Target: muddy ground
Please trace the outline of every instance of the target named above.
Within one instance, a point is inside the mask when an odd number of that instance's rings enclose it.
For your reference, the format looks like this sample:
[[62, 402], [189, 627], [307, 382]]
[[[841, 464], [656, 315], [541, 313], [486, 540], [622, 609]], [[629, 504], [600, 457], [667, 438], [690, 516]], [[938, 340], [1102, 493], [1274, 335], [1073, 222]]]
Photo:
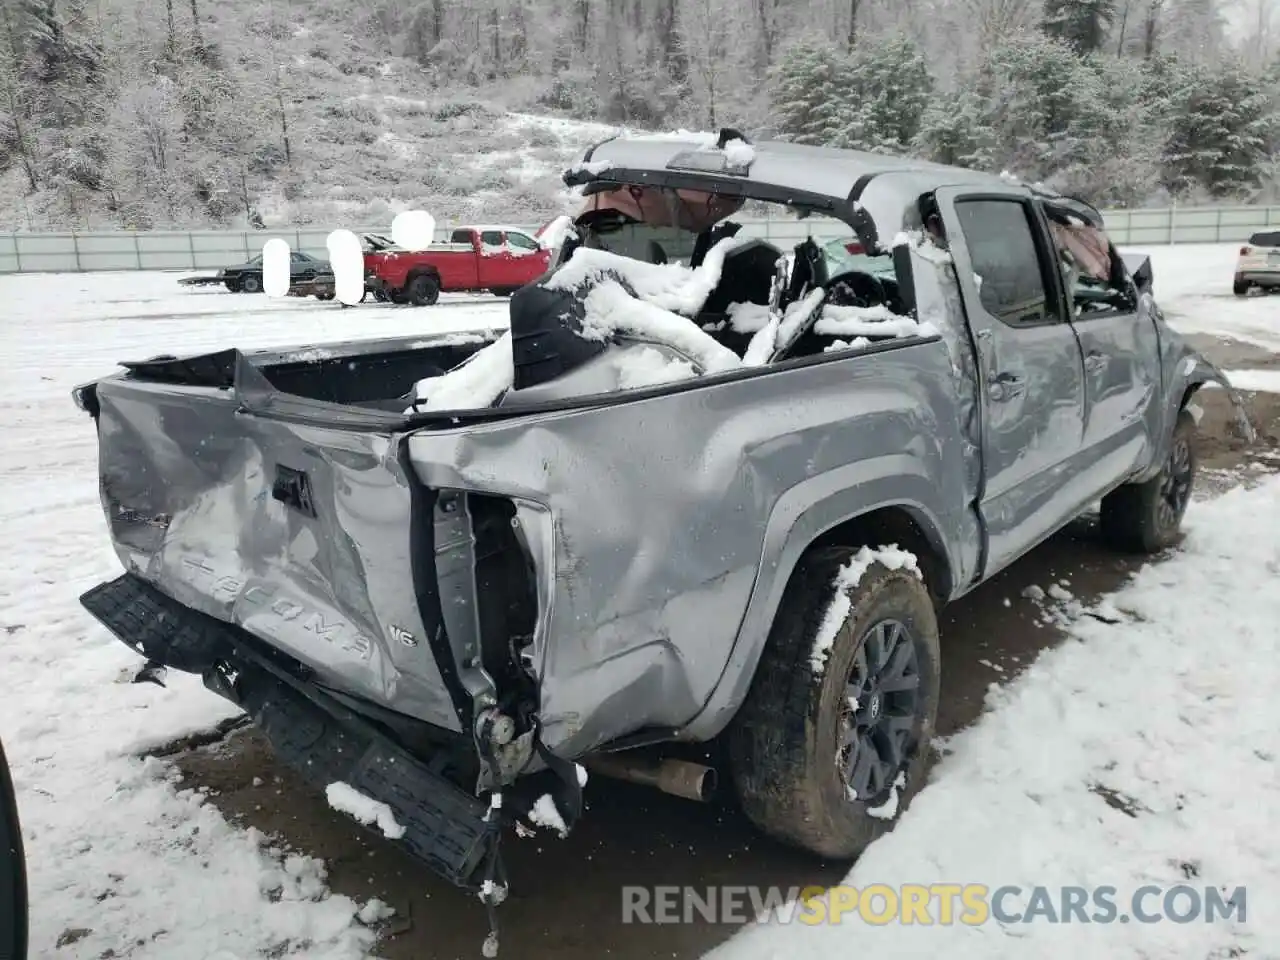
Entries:
[[[500, 911], [504, 959], [694, 958], [732, 934], [733, 927], [698, 924], [636, 927], [621, 923], [621, 886], [683, 884], [699, 887], [720, 884], [800, 885], [834, 883], [848, 871], [849, 863], [824, 863], [760, 837], [729, 805], [702, 805], [596, 776], [587, 787], [587, 813], [569, 839], [509, 837], [504, 846], [513, 892]], [[362, 900], [375, 896], [393, 905], [398, 915], [386, 926], [378, 953], [389, 960], [445, 960], [476, 957], [487, 927], [481, 903], [449, 886], [379, 837], [370, 836], [328, 807], [319, 793], [276, 765], [262, 737], [242, 729], [222, 741], [173, 755], [190, 786], [206, 788], [219, 808], [237, 821], [260, 828], [290, 847], [327, 860], [331, 889]], [[1119, 586], [1136, 565], [1134, 559], [1117, 556], [1099, 545], [1095, 517], [1085, 516], [944, 613], [943, 692], [938, 733], [948, 736], [978, 718], [989, 685], [1006, 682], [1061, 636], [1053, 608], [1022, 596], [1027, 587], [1058, 583], [1085, 602]], [[1260, 439], [1251, 449], [1230, 429], [1230, 406], [1223, 390], [1205, 390], [1198, 401], [1204, 410], [1198, 442], [1203, 495], [1280, 468], [1280, 394], [1245, 394]], [[1225, 368], [1280, 368], [1280, 357], [1231, 341], [1199, 336], [1196, 345]]]

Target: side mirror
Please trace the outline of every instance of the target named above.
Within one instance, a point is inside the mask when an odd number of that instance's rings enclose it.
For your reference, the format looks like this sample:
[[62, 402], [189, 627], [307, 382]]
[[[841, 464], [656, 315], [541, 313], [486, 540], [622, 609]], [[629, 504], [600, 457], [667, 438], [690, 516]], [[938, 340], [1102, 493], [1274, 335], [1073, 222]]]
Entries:
[[1135, 286], [1139, 294], [1153, 292], [1153, 270], [1150, 257], [1144, 254], [1136, 253], [1124, 253], [1122, 257]]

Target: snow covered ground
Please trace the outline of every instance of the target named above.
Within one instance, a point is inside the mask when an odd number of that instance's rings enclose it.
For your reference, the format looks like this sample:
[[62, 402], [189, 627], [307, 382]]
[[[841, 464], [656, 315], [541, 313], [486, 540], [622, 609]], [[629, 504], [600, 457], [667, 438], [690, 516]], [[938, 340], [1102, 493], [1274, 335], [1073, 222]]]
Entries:
[[1152, 254], [1156, 295], [1171, 325], [1186, 334], [1220, 334], [1272, 351], [1280, 351], [1280, 295], [1234, 297], [1231, 288], [1239, 244], [1194, 245], [1165, 247], [1136, 247], [1130, 248]]
[[[71, 386], [112, 370], [116, 360], [229, 346], [258, 347], [502, 325], [507, 303], [487, 298], [445, 297], [436, 308], [356, 307], [179, 288], [174, 274], [0, 277], [5, 314], [0, 343], [6, 374], [0, 388], [0, 526], [10, 547], [0, 567], [0, 734], [12, 763], [27, 840], [33, 904], [33, 956], [100, 957], [233, 960], [299, 948], [312, 960], [354, 960], [368, 954], [373, 934], [360, 922], [385, 912], [326, 892], [321, 861], [275, 851], [261, 835], [231, 827], [203, 796], [183, 789], [165, 762], [136, 758], [143, 749], [211, 726], [233, 712], [190, 678], [170, 674], [170, 690], [127, 683], [138, 659], [94, 623], [76, 602], [80, 592], [118, 572], [98, 503], [93, 423], [70, 402]], [[1113, 957], [1136, 957], [1140, 941], [1152, 956], [1204, 959], [1211, 948], [1232, 941], [1263, 957], [1265, 922], [1277, 894], [1280, 793], [1273, 763], [1280, 750], [1269, 692], [1277, 685], [1280, 553], [1258, 530], [1280, 529], [1280, 484], [1273, 482], [1192, 507], [1188, 544], [1173, 560], [1151, 567], [1109, 603], [1126, 614], [1120, 626], [1082, 620], [1073, 628], [1081, 641], [1051, 654], [993, 701], [990, 715], [952, 743], [952, 753], [895, 833], [878, 843], [855, 869], [853, 880], [1136, 883], [1174, 883], [1180, 875], [1167, 861], [1198, 862], [1202, 882], [1249, 886], [1249, 922], [1244, 932], [1218, 926], [1028, 927], [1012, 935], [995, 928], [791, 928], [745, 935], [725, 948], [726, 958], [847, 955], [870, 944], [891, 955], [1054, 956], [1087, 949]], [[1280, 347], [1280, 298], [1237, 300], [1229, 294], [1234, 247], [1153, 250], [1160, 299], [1175, 326]], [[1131, 819], [1088, 792], [1094, 780], [1139, 802], [1146, 811]]]
[[[1255, 531], [1280, 529], [1280, 479], [1273, 478], [1253, 490], [1236, 490], [1190, 509], [1186, 545], [1170, 560], [1145, 567], [1130, 584], [1104, 601], [1101, 612], [1116, 624], [1081, 617], [1068, 630], [1074, 641], [1046, 653], [1016, 681], [988, 696], [988, 715], [953, 739], [932, 780], [892, 832], [870, 848], [845, 881], [853, 886], [945, 883], [1061, 887], [1114, 886], [1122, 913], [1128, 896], [1144, 884], [1247, 887], [1247, 922], [1068, 924], [875, 926], [847, 913], [842, 925], [764, 925], [748, 930], [708, 956], [708, 960], [821, 960], [867, 954], [885, 958], [947, 957], [951, 960], [1104, 957], [1202, 960], [1232, 956], [1276, 957], [1280, 943], [1280, 779], [1275, 774], [1280, 742], [1272, 695], [1280, 679], [1280, 543]], [[1104, 792], [1124, 797], [1133, 814], [1106, 803]]]
[[28, 850], [33, 907], [32, 958], [50, 956], [61, 939], [60, 957], [123, 956], [230, 960], [251, 957], [286, 943], [310, 942], [308, 958], [339, 960], [364, 956], [373, 937], [354, 917], [361, 904], [326, 895], [320, 861], [273, 855], [261, 836], [231, 828], [200, 795], [175, 789], [168, 764], [136, 759], [138, 751], [211, 726], [235, 712], [189, 677], [170, 675], [170, 690], [127, 683], [138, 659], [85, 615], [76, 598], [87, 588], [120, 572], [108, 542], [97, 491], [96, 444], [92, 421], [72, 405], [69, 390], [76, 384], [111, 371], [118, 360], [236, 345], [256, 347], [438, 331], [505, 324], [506, 302], [490, 298], [443, 298], [440, 308], [424, 309], [368, 305], [347, 309], [314, 301], [182, 289], [172, 273], [16, 277], [0, 279], [0, 296], [6, 304], [0, 346], [5, 368], [0, 390], [0, 526], [9, 548], [0, 566], [0, 735], [13, 766]]

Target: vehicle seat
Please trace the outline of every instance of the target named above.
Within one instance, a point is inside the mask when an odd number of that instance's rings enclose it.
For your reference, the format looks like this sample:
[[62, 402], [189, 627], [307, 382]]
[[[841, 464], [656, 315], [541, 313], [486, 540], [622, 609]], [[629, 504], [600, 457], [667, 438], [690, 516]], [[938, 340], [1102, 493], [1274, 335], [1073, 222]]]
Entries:
[[[783, 257], [782, 251], [765, 240], [755, 239], [734, 250], [726, 257], [719, 282], [707, 299], [698, 317], [699, 323], [718, 322], [724, 320], [730, 305], [736, 303], [768, 304], [777, 262]], [[753, 335], [749, 333], [739, 333], [727, 324], [711, 334], [721, 344], [740, 355], [744, 353]]]
[[724, 262], [719, 282], [705, 302], [701, 313], [723, 315], [732, 303], [746, 302], [768, 305], [776, 263], [783, 255], [779, 249], [761, 238], [748, 242], [729, 253]]
[[726, 238], [736, 236], [743, 226], [733, 221], [726, 221], [708, 230], [705, 230], [698, 234], [689, 262], [690, 268], [696, 268], [701, 265], [710, 249], [717, 243]]
[[811, 237], [796, 245], [794, 264], [789, 285], [783, 299], [783, 307], [799, 300], [810, 290], [816, 287], [826, 285], [829, 279], [826, 262], [821, 250]]

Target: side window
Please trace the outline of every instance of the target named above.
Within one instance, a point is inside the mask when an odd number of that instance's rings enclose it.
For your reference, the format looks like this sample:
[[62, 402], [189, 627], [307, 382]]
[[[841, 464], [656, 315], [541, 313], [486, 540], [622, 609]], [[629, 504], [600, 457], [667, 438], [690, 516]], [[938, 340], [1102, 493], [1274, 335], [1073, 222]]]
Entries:
[[487, 247], [499, 248], [504, 245], [503, 234], [499, 231], [483, 231], [481, 234], [481, 240], [482, 246]]
[[991, 314], [1011, 326], [1025, 326], [1039, 324], [1056, 317], [1058, 313], [1051, 285], [1047, 283], [1032, 224], [1032, 212], [1028, 203], [1014, 199], [957, 200], [955, 206], [963, 238], [969, 253], [982, 306]]
[[451, 234], [450, 243], [457, 244], [463, 244], [470, 245], [472, 242], [472, 231], [464, 229], [457, 229]]
[[531, 238], [523, 234], [512, 232], [507, 232], [507, 243], [513, 248], [523, 250], [532, 251], [536, 251], [540, 249], [537, 243]]
[[1115, 261], [1110, 241], [1103, 230], [1087, 224], [1077, 218], [1049, 208], [1050, 229], [1059, 268], [1063, 276], [1064, 288], [1072, 299], [1072, 316], [1076, 318], [1115, 314], [1135, 310], [1137, 305], [1128, 283], [1126, 273]]

